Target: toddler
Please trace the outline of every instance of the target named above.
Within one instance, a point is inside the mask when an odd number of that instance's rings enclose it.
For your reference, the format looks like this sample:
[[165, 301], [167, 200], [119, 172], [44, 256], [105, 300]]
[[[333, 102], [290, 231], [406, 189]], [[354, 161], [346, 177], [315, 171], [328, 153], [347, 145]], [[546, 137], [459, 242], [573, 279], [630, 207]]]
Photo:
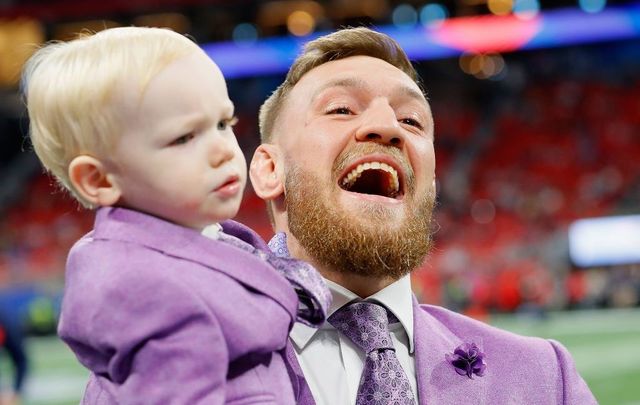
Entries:
[[94, 229], [74, 245], [68, 258], [59, 334], [92, 374], [84, 396], [84, 403], [205, 404], [231, 403], [294, 404], [293, 391], [283, 357], [288, 334], [298, 314], [308, 324], [322, 324], [330, 295], [316, 271], [305, 263], [273, 256], [255, 232], [229, 219], [237, 215], [246, 181], [246, 162], [233, 133], [234, 111], [220, 69], [196, 44], [183, 36], [166, 29], [132, 27], [110, 29], [65, 43], [50, 44], [37, 51], [24, 68], [23, 83], [31, 125], [31, 138], [36, 152], [45, 167], [85, 206], [97, 209]]

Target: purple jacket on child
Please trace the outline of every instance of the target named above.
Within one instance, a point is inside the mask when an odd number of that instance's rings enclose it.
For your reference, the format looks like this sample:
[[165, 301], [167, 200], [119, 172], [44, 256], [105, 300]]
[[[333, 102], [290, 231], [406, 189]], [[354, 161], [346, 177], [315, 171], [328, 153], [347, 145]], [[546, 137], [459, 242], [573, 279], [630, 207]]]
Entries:
[[[97, 213], [94, 230], [74, 244], [68, 259], [59, 335], [75, 353], [81, 363], [92, 371], [83, 402], [90, 404], [219, 404], [226, 403], [295, 404], [293, 393], [285, 362], [284, 351], [290, 329], [295, 321], [298, 302], [296, 294], [287, 280], [257, 256], [225, 243], [205, 237], [198, 232], [143, 213], [121, 208], [100, 208]], [[250, 229], [234, 221], [222, 222], [224, 232], [239, 238], [259, 249], [269, 251], [264, 242]]]

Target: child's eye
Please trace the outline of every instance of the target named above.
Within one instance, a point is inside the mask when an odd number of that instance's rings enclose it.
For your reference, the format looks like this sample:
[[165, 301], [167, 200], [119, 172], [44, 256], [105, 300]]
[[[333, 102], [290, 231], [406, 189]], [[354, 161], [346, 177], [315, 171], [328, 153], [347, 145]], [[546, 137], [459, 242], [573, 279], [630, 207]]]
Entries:
[[228, 119], [224, 119], [218, 122], [217, 127], [217, 129], [221, 131], [225, 130], [230, 127], [233, 127], [238, 121], [237, 117], [233, 117]]
[[351, 115], [354, 113], [348, 108], [350, 107], [340, 106], [342, 107], [337, 107], [327, 111], [327, 114], [346, 115]]
[[419, 129], [421, 129], [423, 128], [421, 124], [416, 120], [412, 118], [404, 118], [400, 120], [401, 123], [415, 127]]
[[192, 140], [194, 138], [194, 134], [192, 133], [188, 133], [190, 134], [183, 135], [177, 138], [170, 143], [169, 146], [173, 146], [185, 144]]

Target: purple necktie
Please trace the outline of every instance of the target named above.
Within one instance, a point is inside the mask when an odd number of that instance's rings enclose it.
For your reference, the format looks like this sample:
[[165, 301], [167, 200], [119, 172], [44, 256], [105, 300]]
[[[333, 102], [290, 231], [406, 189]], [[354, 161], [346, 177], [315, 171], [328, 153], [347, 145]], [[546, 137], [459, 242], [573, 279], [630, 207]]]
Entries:
[[308, 263], [285, 256], [281, 256], [255, 248], [249, 244], [231, 235], [220, 232], [218, 235], [218, 239], [242, 249], [248, 251], [266, 261], [288, 280], [298, 295], [299, 303], [297, 317], [298, 321], [310, 326], [316, 327], [322, 324], [326, 318], [326, 315], [331, 303], [331, 294], [326, 284], [316, 269]]
[[382, 306], [373, 302], [361, 301], [343, 306], [328, 318], [328, 322], [348, 338], [357, 346], [364, 351], [366, 358], [357, 394], [356, 405], [391, 404], [414, 405], [415, 401], [412, 389], [405, 373], [397, 358], [388, 327], [390, 323], [398, 320]]

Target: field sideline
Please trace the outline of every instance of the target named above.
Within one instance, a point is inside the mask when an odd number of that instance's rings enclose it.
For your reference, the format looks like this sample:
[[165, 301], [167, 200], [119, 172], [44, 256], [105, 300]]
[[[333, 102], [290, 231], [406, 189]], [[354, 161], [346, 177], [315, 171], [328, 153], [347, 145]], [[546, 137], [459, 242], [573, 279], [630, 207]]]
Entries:
[[[514, 316], [506, 316], [494, 317], [491, 323], [501, 327], [521, 334], [553, 338], [563, 343], [572, 354], [581, 373], [602, 405], [640, 405], [640, 309], [623, 310], [582, 311], [551, 313], [544, 321]], [[87, 374], [64, 345], [52, 336], [44, 338], [30, 338], [29, 343], [32, 371], [27, 384], [27, 391], [22, 405], [62, 405], [78, 403], [86, 381]], [[0, 367], [0, 374], [3, 386], [7, 386], [9, 374], [6, 356], [2, 356]]]

